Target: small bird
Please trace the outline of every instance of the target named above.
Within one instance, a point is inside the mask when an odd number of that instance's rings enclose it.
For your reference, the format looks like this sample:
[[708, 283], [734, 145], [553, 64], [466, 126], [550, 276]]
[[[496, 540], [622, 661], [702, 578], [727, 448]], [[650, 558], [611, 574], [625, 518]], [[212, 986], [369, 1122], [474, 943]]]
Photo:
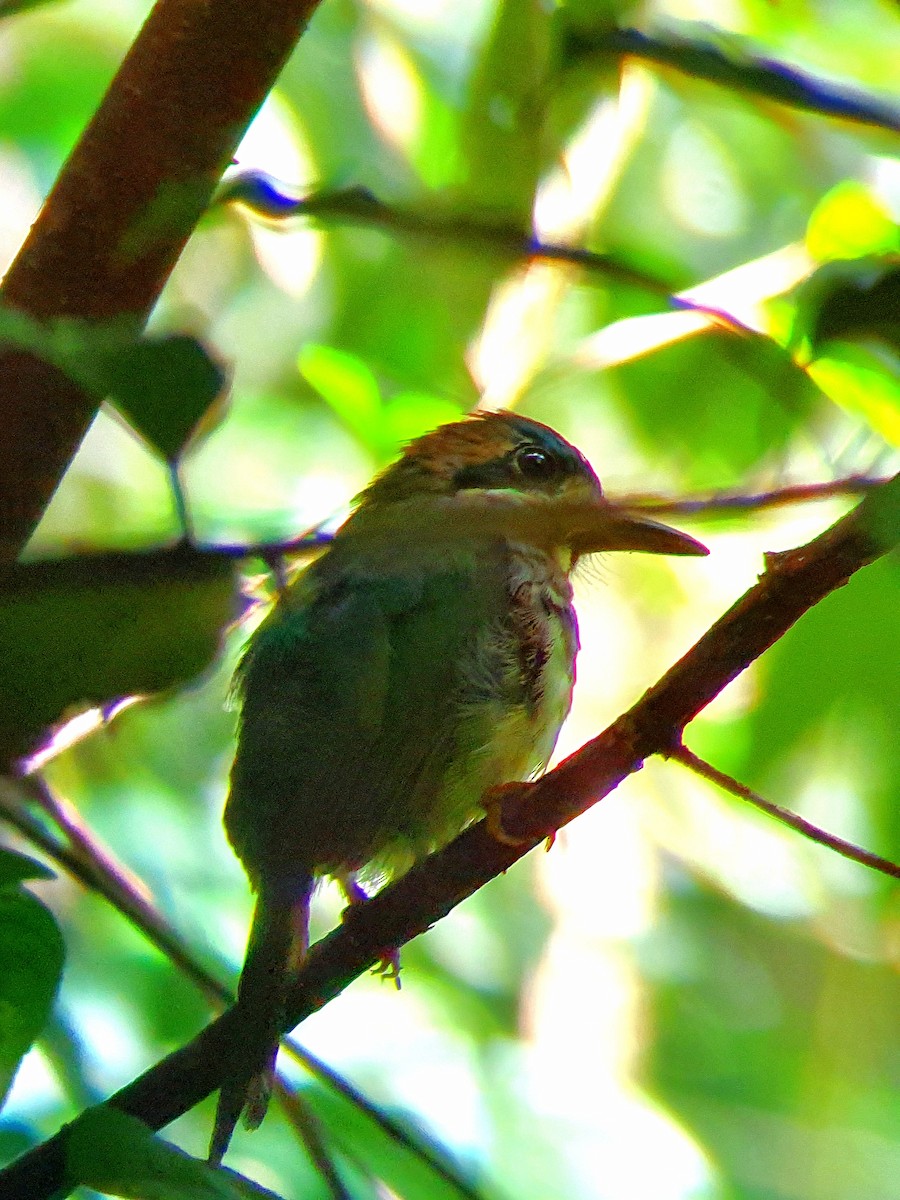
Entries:
[[269, 1099], [285, 1000], [307, 952], [310, 902], [316, 880], [330, 875], [352, 896], [361, 884], [387, 881], [454, 837], [478, 815], [489, 792], [505, 783], [533, 778], [545, 770], [571, 703], [579, 638], [570, 575], [580, 556], [612, 549], [701, 556], [707, 549], [688, 536], [608, 502], [586, 457], [553, 430], [513, 412], [483, 412], [423, 435], [369, 485], [325, 552], [286, 589], [249, 641], [234, 681], [240, 704], [238, 741], [223, 822], [257, 897], [238, 997], [247, 1043], [259, 1051], [250, 1069], [222, 1086], [209, 1158], [220, 1163], [242, 1110], [251, 1129], [261, 1122]]

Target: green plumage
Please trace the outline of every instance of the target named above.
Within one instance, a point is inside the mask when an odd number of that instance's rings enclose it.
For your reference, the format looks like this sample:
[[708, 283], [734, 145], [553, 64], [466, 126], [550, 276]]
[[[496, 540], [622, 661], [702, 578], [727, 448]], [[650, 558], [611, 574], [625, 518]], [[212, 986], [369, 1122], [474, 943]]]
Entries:
[[[538, 701], [534, 667], [523, 661], [518, 613], [510, 604], [508, 552], [488, 546], [448, 551], [426, 547], [409, 553], [405, 574], [378, 574], [376, 564], [346, 559], [337, 544], [276, 608], [256, 634], [240, 669], [241, 729], [225, 820], [230, 839], [256, 885], [262, 875], [289, 875], [304, 869], [317, 876], [365, 869], [369, 875], [392, 874], [454, 835], [477, 810], [485, 788], [532, 773], [547, 760], [568, 704], [549, 714]], [[564, 690], [570, 693], [575, 623], [566, 605]], [[531, 727], [526, 742], [509, 737], [508, 725], [521, 722]], [[538, 615], [548, 621], [555, 611], [548, 605]]]

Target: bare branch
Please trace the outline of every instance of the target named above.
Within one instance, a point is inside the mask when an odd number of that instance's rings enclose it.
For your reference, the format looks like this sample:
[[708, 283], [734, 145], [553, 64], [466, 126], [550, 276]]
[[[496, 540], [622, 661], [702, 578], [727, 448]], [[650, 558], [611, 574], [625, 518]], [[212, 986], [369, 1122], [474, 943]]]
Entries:
[[640, 509], [645, 512], [685, 516], [709, 516], [757, 511], [797, 504], [815, 502], [839, 496], [863, 495], [887, 482], [888, 478], [854, 475], [825, 482], [790, 485], [761, 492], [725, 492], [713, 493], [705, 497], [687, 497], [671, 500], [640, 493], [626, 494], [615, 497], [616, 503], [624, 507]]
[[855, 89], [829, 82], [781, 62], [740, 53], [736, 37], [729, 45], [679, 36], [673, 32], [656, 38], [636, 30], [616, 28], [598, 37], [574, 32], [569, 37], [570, 51], [579, 55], [614, 54], [633, 57], [674, 68], [685, 74], [797, 109], [900, 133], [900, 110], [888, 101]]
[[736, 797], [746, 801], [811, 840], [827, 847], [846, 858], [873, 869], [893, 878], [900, 879], [900, 865], [873, 853], [826, 831], [798, 815], [768, 800], [696, 755], [683, 744], [672, 749], [667, 756]]

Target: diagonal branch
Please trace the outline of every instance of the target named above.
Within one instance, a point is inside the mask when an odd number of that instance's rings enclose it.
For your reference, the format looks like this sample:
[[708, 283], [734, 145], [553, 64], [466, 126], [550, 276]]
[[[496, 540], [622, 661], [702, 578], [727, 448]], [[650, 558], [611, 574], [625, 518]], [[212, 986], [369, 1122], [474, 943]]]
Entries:
[[[0, 297], [5, 304], [45, 322], [57, 319], [142, 325], [247, 128], [320, 0], [157, 0], [100, 106], [69, 159], [5, 279]], [[6, 346], [0, 352], [0, 557], [14, 558], [31, 533], [95, 413], [97, 402], [57, 369], [32, 354]]]
[[810, 840], [824, 846], [849, 859], [900, 881], [900, 865], [873, 853], [825, 830], [796, 813], [772, 802], [698, 756], [682, 744], [672, 749], [668, 756], [696, 774], [786, 825]]
[[[289, 1004], [289, 1026], [296, 1025], [341, 993], [353, 980], [378, 962], [386, 946], [399, 947], [428, 928], [549, 835], [608, 794], [652, 753], [667, 753], [679, 744], [683, 729], [725, 686], [782, 636], [809, 609], [900, 542], [900, 476], [867, 496], [858, 507], [806, 546], [768, 557], [762, 578], [620, 719], [537, 783], [510, 790], [502, 801], [502, 827], [516, 842], [494, 838], [486, 821], [479, 822], [364, 905], [354, 906], [342, 926], [313, 947]], [[158, 1130], [210, 1094], [227, 1074], [244, 1067], [239, 1015], [233, 1007], [189, 1042], [114, 1095], [109, 1102]], [[65, 1193], [65, 1150], [69, 1126], [0, 1173], [1, 1200], [39, 1200]]]
[[[672, 295], [675, 283], [642, 270], [610, 254], [598, 252], [564, 242], [546, 242], [513, 223], [488, 216], [407, 208], [386, 204], [365, 187], [355, 186], [303, 194], [264, 171], [248, 168], [232, 175], [219, 187], [214, 204], [241, 206], [258, 219], [277, 224], [305, 219], [332, 225], [343, 223], [376, 228], [438, 244], [454, 244], [519, 260], [537, 260], [574, 266], [663, 297], [677, 306], [684, 304]], [[726, 324], [734, 324], [727, 314], [692, 304], [692, 310], [707, 311]]]
[[738, 39], [714, 41], [682, 36], [674, 32], [655, 37], [632, 28], [616, 28], [599, 36], [578, 32], [569, 35], [569, 50], [576, 55], [612, 54], [631, 57], [673, 68], [687, 75], [796, 109], [894, 132], [900, 132], [900, 109], [890, 101], [854, 88], [821, 79], [786, 63], [741, 53]]

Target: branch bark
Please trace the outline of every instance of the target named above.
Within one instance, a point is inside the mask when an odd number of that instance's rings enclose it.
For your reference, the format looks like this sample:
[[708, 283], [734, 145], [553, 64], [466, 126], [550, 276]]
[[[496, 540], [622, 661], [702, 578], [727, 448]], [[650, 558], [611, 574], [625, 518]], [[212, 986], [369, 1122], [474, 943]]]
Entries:
[[[555, 831], [601, 800], [654, 753], [665, 754], [680, 744], [684, 727], [726, 686], [788, 630], [809, 609], [900, 542], [900, 476], [868, 496], [853, 511], [804, 547], [769, 557], [760, 580], [639, 701], [608, 728], [537, 783], [509, 790], [502, 803], [502, 827], [517, 843], [496, 840], [482, 820], [367, 903], [353, 907], [342, 926], [314, 946], [289, 1004], [288, 1027], [293, 1027], [341, 993], [351, 981], [379, 962], [386, 947], [399, 947], [421, 933]], [[194, 1040], [170, 1055], [114, 1095], [108, 1102], [158, 1130], [210, 1094], [246, 1054], [234, 1008], [208, 1025]], [[0, 1200], [36, 1200], [68, 1194], [64, 1155], [69, 1126], [0, 1173]]]
[[[207, 0], [158, 0], [128, 53], [101, 104], [70, 157], [4, 281], [0, 301], [44, 322], [58, 319], [143, 324], [246, 129], [272, 85], [320, 0]], [[6, 347], [0, 351], [0, 558], [13, 559], [28, 539], [94, 415], [97, 403], [59, 370], [31, 354]]]

